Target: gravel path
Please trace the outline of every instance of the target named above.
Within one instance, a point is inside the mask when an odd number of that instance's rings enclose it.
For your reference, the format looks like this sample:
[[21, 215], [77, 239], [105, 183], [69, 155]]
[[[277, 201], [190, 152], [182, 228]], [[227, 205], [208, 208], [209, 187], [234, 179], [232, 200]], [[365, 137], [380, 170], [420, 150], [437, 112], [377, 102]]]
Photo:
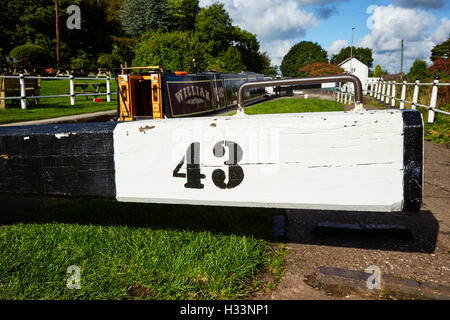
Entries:
[[[289, 210], [285, 210], [289, 253], [287, 257], [287, 266], [285, 275], [280, 282], [276, 290], [269, 294], [257, 295], [255, 299], [363, 299], [367, 297], [350, 294], [339, 295], [316, 289], [305, 283], [306, 279], [317, 276], [319, 266], [337, 267], [350, 270], [363, 271], [373, 264], [381, 269], [382, 273], [405, 279], [412, 279], [421, 282], [450, 286], [450, 155], [450, 148], [424, 142], [424, 189], [422, 209], [420, 213], [371, 213]], [[386, 237], [372, 239], [316, 236], [312, 232], [317, 223], [324, 221], [346, 223], [357, 223], [401, 225], [410, 229], [413, 236], [412, 240], [390, 238]]]

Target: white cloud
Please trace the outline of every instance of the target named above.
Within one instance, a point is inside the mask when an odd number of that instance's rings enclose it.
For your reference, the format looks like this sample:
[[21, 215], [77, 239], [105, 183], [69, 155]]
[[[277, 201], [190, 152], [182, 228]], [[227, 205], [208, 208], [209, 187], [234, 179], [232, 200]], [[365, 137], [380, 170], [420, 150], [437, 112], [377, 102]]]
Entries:
[[274, 65], [280, 66], [283, 58], [290, 49], [291, 47], [295, 45], [296, 42], [293, 40], [271, 40], [273, 41], [263, 42], [261, 44], [261, 51], [269, 53], [268, 54], [270, 58], [271, 56], [271, 64]]
[[[442, 5], [442, 0], [393, 0], [398, 6], [393, 5], [381, 6], [371, 6], [369, 21], [370, 33], [365, 36], [358, 42], [356, 46], [372, 48], [373, 53], [374, 65], [379, 64], [385, 69], [397, 73], [400, 69], [400, 41], [404, 39], [404, 72], [408, 72], [410, 67], [415, 59], [424, 59], [430, 64], [429, 58], [431, 47], [447, 39], [450, 29], [450, 19], [442, 18], [438, 27], [435, 15], [416, 8], [437, 8]], [[292, 46], [303, 38], [309, 30], [318, 26], [328, 15], [327, 8], [334, 8], [340, 2], [345, 2], [350, 0], [200, 0], [200, 6], [205, 7], [217, 2], [223, 3], [234, 24], [250, 32], [256, 34], [261, 46], [261, 51], [267, 51], [273, 65], [280, 65], [284, 56]], [[349, 44], [346, 40], [339, 39], [334, 41], [327, 49], [330, 56]]]
[[387, 69], [391, 72], [400, 72], [401, 49], [401, 40], [404, 39], [404, 68], [403, 70], [406, 74], [415, 59], [422, 59], [430, 63], [429, 59], [431, 47], [436, 44], [435, 39], [441, 37], [443, 33], [447, 30], [448, 19], [442, 19], [442, 26], [436, 31], [434, 37], [429, 29], [434, 26], [436, 22], [435, 16], [424, 11], [387, 5], [389, 6], [375, 6], [370, 17], [372, 29], [371, 33], [365, 36], [359, 41], [358, 46], [371, 48], [373, 53], [374, 65], [380, 64], [383, 69]]
[[445, 17], [441, 19], [441, 24], [439, 28], [432, 34], [432, 38], [435, 43], [439, 44], [447, 40], [450, 34], [450, 21], [449, 19]]
[[[295, 39], [304, 37], [308, 29], [316, 27], [321, 21], [314, 14], [303, 9], [303, 7], [309, 5], [326, 4], [336, 2], [336, 0], [321, 0], [317, 1], [311, 0], [223, 0], [219, 2], [224, 4], [226, 9], [233, 21], [233, 24], [257, 35], [262, 51], [266, 51], [271, 59], [271, 63], [278, 66], [284, 56], [295, 43]], [[215, 0], [200, 0], [200, 7], [206, 7], [217, 1]]]
[[332, 42], [332, 44], [326, 49], [330, 59], [331, 57], [331, 56], [339, 53], [341, 49], [347, 47], [351, 45], [345, 40], [340, 39]]

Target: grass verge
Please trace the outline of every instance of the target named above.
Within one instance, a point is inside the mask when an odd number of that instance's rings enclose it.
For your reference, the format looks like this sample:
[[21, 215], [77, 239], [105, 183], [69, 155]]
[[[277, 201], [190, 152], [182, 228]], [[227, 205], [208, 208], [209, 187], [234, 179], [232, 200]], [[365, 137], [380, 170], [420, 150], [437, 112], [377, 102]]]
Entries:
[[[282, 113], [290, 113], [313, 112], [323, 112], [340, 111], [344, 111], [344, 106], [342, 103], [335, 101], [315, 99], [286, 98], [281, 98], [279, 99], [271, 100], [258, 104], [245, 108], [245, 113], [250, 115], [251, 114], [259, 114]], [[232, 112], [226, 115], [232, 115], [237, 112]]]
[[[421, 110], [423, 116], [424, 122], [424, 139], [431, 142], [448, 146], [450, 143], [450, 116], [443, 114], [435, 113], [435, 118], [432, 124], [427, 123], [428, 119], [428, 112]], [[446, 111], [450, 111], [450, 105], [446, 105], [448, 107], [441, 109]]]
[[[271, 243], [272, 215], [270, 209], [120, 203], [104, 200], [77, 199], [73, 200], [51, 199], [38, 206], [29, 208], [13, 218], [0, 228], [0, 299], [240, 299], [265, 288], [273, 289], [284, 272], [285, 247], [273, 248]], [[81, 268], [81, 289], [68, 289], [66, 282], [71, 274], [65, 272], [71, 264]], [[274, 280], [269, 283], [258, 280], [263, 273], [271, 273]]]
[[[8, 100], [6, 109], [0, 109], [0, 124], [54, 118], [58, 117], [116, 109], [117, 105], [116, 95], [112, 95], [111, 102], [106, 102], [106, 96], [97, 96], [103, 100], [102, 104], [93, 102], [94, 96], [75, 97], [75, 106], [70, 106], [70, 97], [46, 98], [39, 99], [39, 104], [35, 106], [31, 104], [31, 100], [28, 101], [27, 109], [21, 110], [19, 100]], [[67, 94], [69, 93], [69, 80], [63, 80], [41, 80], [40, 96]], [[79, 82], [93, 83], [104, 82], [100, 80], [79, 80]], [[115, 81], [111, 81], [111, 92], [116, 92], [116, 85]], [[91, 86], [88, 90], [93, 90]]]
[[[450, 143], [450, 116], [443, 114], [435, 113], [434, 123], [428, 123], [428, 109], [420, 107], [417, 107], [417, 110], [421, 112], [423, 117], [424, 125], [424, 140], [429, 141], [434, 143], [448, 146]], [[381, 107], [392, 107], [384, 103], [380, 102], [373, 98], [365, 97], [366, 101], [372, 106]], [[444, 111], [450, 112], [450, 104], [443, 104], [437, 108]], [[408, 109], [411, 106], [407, 105]], [[428, 102], [423, 102], [426, 104]], [[398, 109], [398, 103], [397, 106]]]

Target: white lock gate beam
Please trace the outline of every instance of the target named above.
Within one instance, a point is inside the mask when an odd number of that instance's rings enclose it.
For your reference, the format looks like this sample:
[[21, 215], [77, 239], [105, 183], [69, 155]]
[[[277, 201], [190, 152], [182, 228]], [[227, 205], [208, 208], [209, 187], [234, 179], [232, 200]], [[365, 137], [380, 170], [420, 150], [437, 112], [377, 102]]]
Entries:
[[126, 123], [94, 123], [12, 127], [0, 127], [0, 193], [42, 194], [72, 196], [90, 196], [114, 198], [120, 201], [287, 208], [369, 211], [419, 211], [422, 199], [423, 171], [423, 124], [420, 112], [412, 110], [382, 110], [378, 111], [259, 115], [240, 117], [215, 117], [135, 121]]

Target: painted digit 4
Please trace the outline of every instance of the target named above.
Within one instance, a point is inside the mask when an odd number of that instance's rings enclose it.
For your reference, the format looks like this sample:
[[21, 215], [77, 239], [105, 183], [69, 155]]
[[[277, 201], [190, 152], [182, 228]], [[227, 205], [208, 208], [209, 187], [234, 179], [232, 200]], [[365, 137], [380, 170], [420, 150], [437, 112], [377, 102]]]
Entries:
[[[179, 163], [176, 167], [173, 172], [173, 177], [187, 177], [187, 182], [184, 186], [186, 188], [203, 189], [204, 185], [201, 183], [201, 179], [204, 179], [206, 176], [203, 174], [201, 174], [200, 167], [200, 142], [193, 142], [188, 148], [186, 154]], [[187, 174], [179, 173], [180, 168], [181, 168], [185, 161], [185, 158], [187, 158]]]
[[[225, 147], [227, 147], [229, 151], [229, 159], [223, 163], [228, 166], [228, 181], [226, 184], [226, 174], [223, 170], [219, 169], [214, 170], [212, 174], [213, 183], [218, 187], [222, 189], [230, 189], [239, 185], [244, 180], [244, 173], [242, 168], [237, 163], [242, 160], [243, 152], [241, 147], [237, 143], [230, 141], [219, 141], [214, 145], [213, 152], [214, 156], [219, 157], [223, 157], [225, 154]], [[173, 171], [173, 177], [187, 178], [187, 183], [183, 186], [186, 188], [203, 189], [204, 185], [200, 181], [207, 177], [201, 173], [200, 164], [200, 142], [193, 142], [188, 148], [185, 155], [178, 164]], [[178, 173], [185, 161], [187, 158], [187, 173]]]

